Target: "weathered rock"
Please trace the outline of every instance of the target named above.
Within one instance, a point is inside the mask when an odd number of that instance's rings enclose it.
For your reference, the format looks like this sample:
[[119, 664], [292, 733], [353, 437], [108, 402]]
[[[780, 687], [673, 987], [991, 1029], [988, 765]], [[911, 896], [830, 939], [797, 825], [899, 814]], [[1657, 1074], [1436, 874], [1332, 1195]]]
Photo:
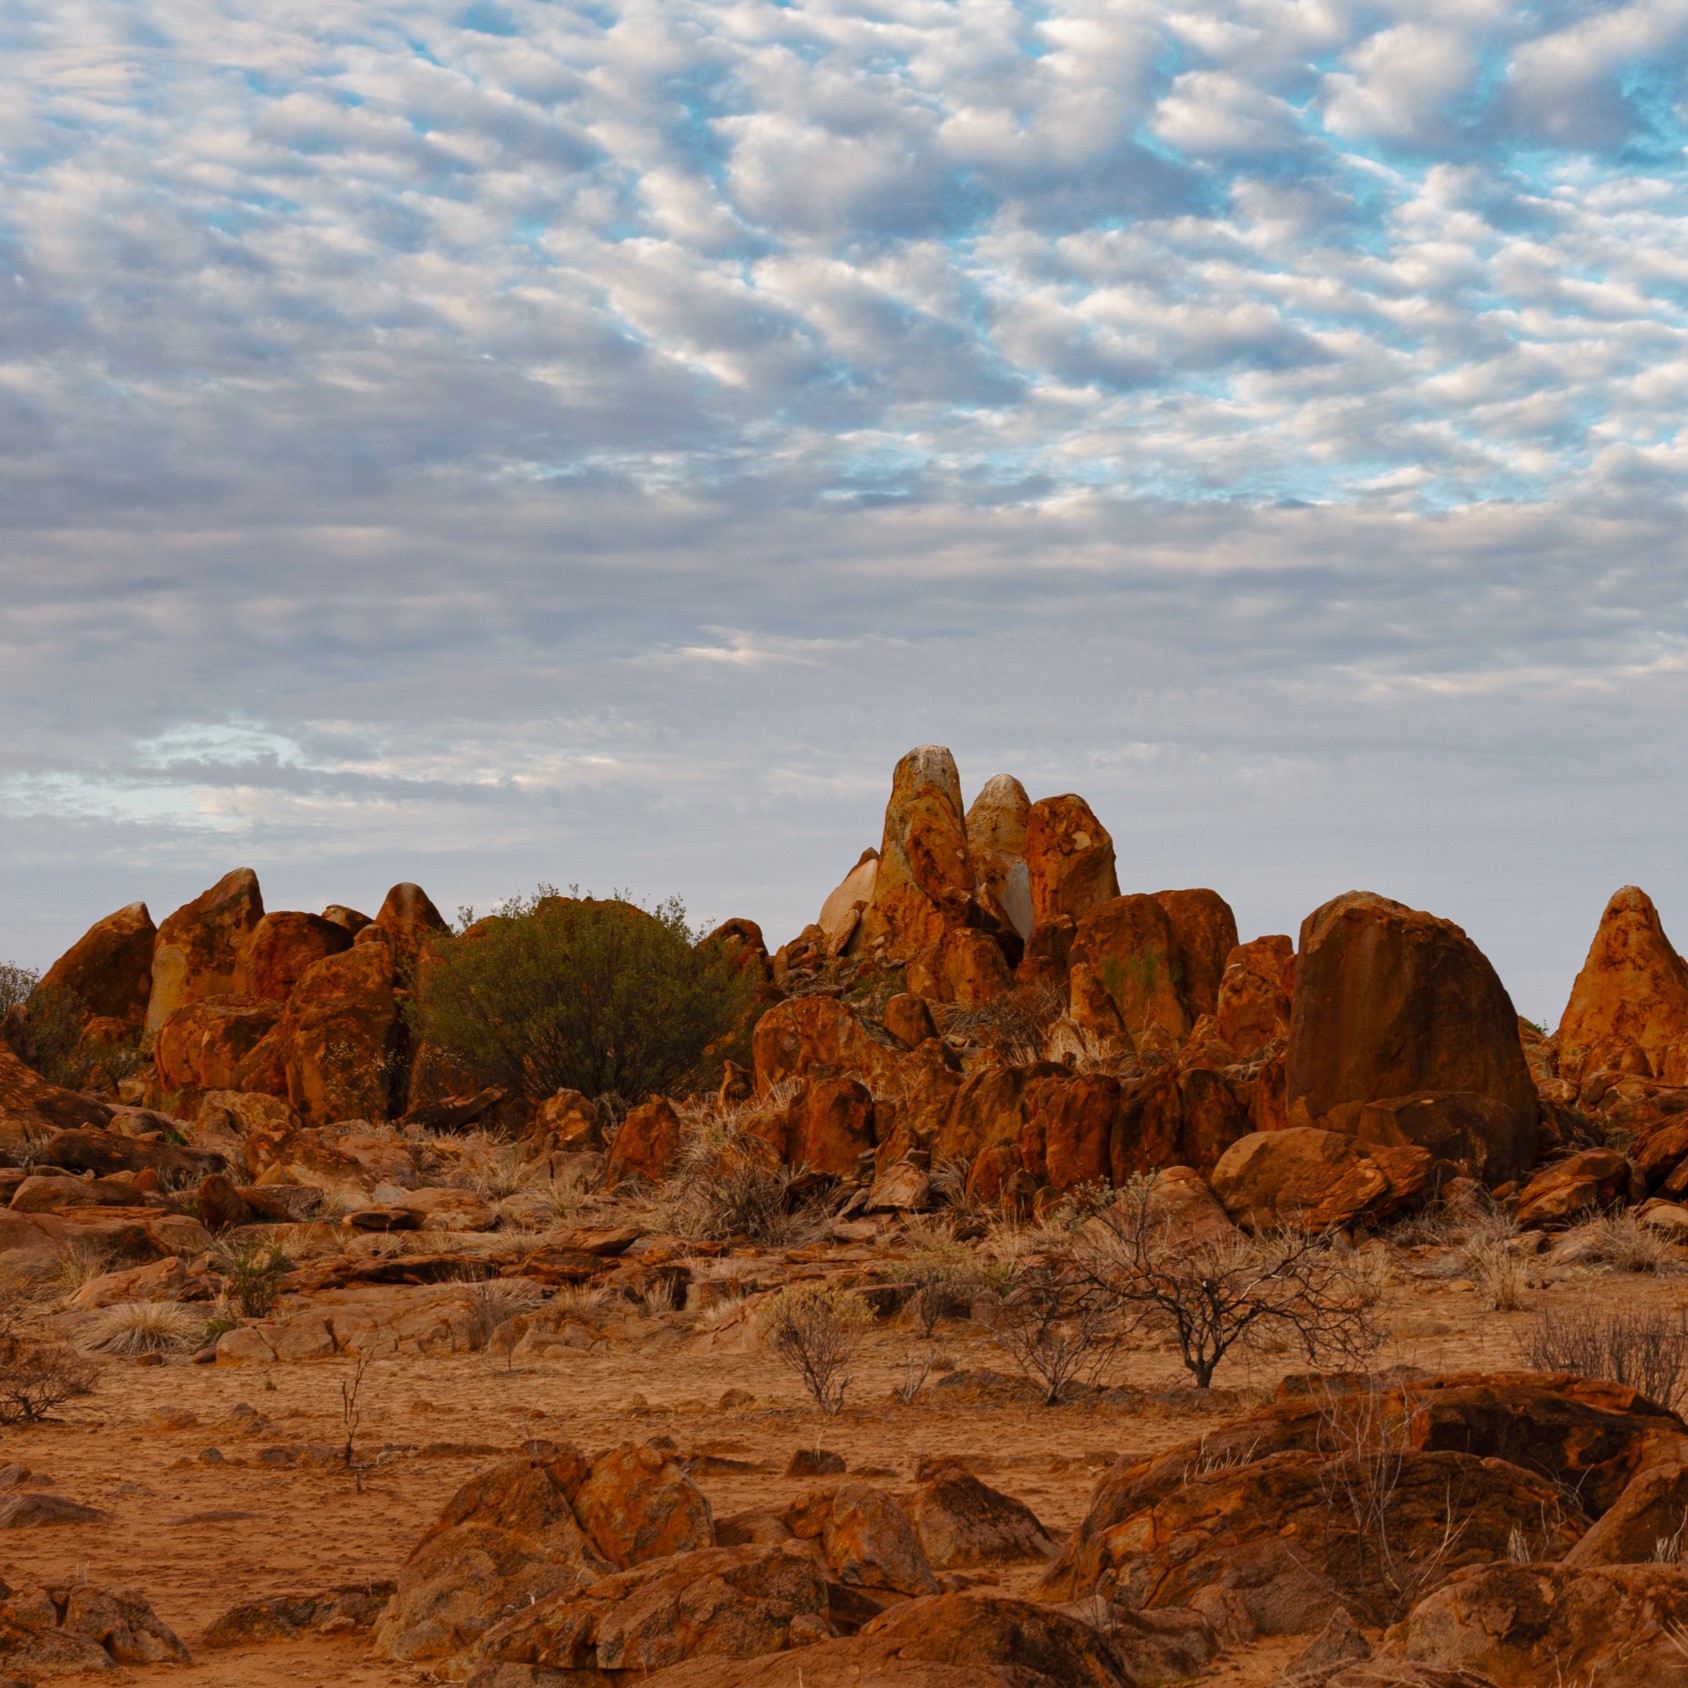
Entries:
[[1228, 955], [1220, 982], [1215, 1016], [1217, 1036], [1239, 1057], [1248, 1059], [1289, 1034], [1295, 962], [1293, 941], [1286, 935], [1271, 935], [1240, 945]]
[[1681, 1084], [1688, 1073], [1664, 1071], [1667, 1055], [1688, 1033], [1688, 965], [1668, 940], [1652, 900], [1636, 886], [1626, 886], [1613, 895], [1606, 908], [1555, 1035], [1560, 1076], [1575, 1082], [1600, 1069], [1635, 1070], [1632, 1055], [1639, 1052], [1642, 1072]]
[[1071, 1616], [1021, 1600], [965, 1592], [902, 1601], [867, 1623], [858, 1635], [746, 1661], [695, 1658], [649, 1677], [650, 1688], [1135, 1688], [1111, 1647], [1095, 1629]]
[[675, 1168], [681, 1144], [681, 1123], [673, 1105], [665, 1098], [655, 1097], [629, 1111], [617, 1131], [606, 1161], [606, 1182], [612, 1185], [634, 1179], [655, 1183], [667, 1178]]
[[[1648, 1563], [1678, 1556], [1688, 1518], [1688, 1465], [1680, 1458], [1663, 1457], [1641, 1468], [1616, 1499], [1564, 1558], [1566, 1564], [1583, 1566]], [[1688, 1446], [1676, 1451], [1688, 1453]]]
[[1022, 784], [1010, 775], [998, 774], [986, 781], [966, 813], [965, 826], [980, 901], [1022, 940], [1030, 937], [1034, 923], [1026, 852], [1031, 804]]
[[1628, 1190], [1629, 1166], [1622, 1154], [1613, 1149], [1596, 1148], [1583, 1150], [1539, 1171], [1519, 1193], [1517, 1219], [1522, 1228], [1548, 1227], [1567, 1223], [1609, 1205]]
[[859, 1480], [843, 1483], [832, 1495], [821, 1536], [827, 1562], [842, 1583], [911, 1595], [935, 1593], [938, 1586], [916, 1530], [908, 1514], [888, 1492]]
[[601, 1553], [623, 1570], [650, 1560], [694, 1551], [714, 1543], [709, 1503], [676, 1462], [671, 1445], [653, 1442], [620, 1448], [593, 1461], [590, 1476], [572, 1498], [576, 1514]]
[[81, 1179], [55, 1174], [25, 1177], [13, 1190], [8, 1205], [12, 1211], [38, 1213], [59, 1211], [66, 1208], [111, 1207], [123, 1208], [150, 1205], [147, 1196], [131, 1182], [114, 1179]]
[[56, 1132], [38, 1149], [37, 1162], [77, 1173], [91, 1173], [100, 1178], [119, 1173], [153, 1171], [167, 1188], [189, 1185], [227, 1164], [221, 1153], [123, 1135], [115, 1131], [85, 1127]]
[[1554, 1682], [1595, 1682], [1602, 1688], [1688, 1688], [1688, 1662], [1679, 1639], [1688, 1629], [1688, 1569], [1673, 1564], [1587, 1567], [1562, 1564], [1502, 1562], [1459, 1570], [1411, 1611], [1390, 1651], [1416, 1663], [1479, 1673], [1500, 1688], [1542, 1688]]
[[1471, 1092], [1424, 1092], [1366, 1104], [1354, 1118], [1351, 1130], [1363, 1142], [1394, 1148], [1416, 1146], [1459, 1169], [1462, 1174], [1494, 1187], [1527, 1175], [1534, 1160], [1536, 1133], [1519, 1130], [1517, 1113], [1508, 1104]]
[[879, 853], [869, 847], [836, 888], [825, 899], [817, 921], [830, 948], [835, 944], [842, 946], [854, 933], [863, 912], [872, 900], [878, 871]]
[[173, 912], [158, 928], [152, 958], [152, 977], [145, 1022], [147, 1030], [156, 1031], [182, 1004], [231, 993], [238, 959], [265, 912], [256, 874], [245, 868], [231, 872], [194, 900]]
[[152, 1263], [102, 1275], [89, 1280], [70, 1296], [68, 1306], [75, 1310], [91, 1309], [132, 1302], [166, 1302], [180, 1299], [190, 1280], [184, 1262], [179, 1256], [168, 1256]]
[[753, 1040], [755, 1082], [759, 1093], [790, 1079], [806, 1078], [814, 1074], [856, 1074], [871, 1083], [894, 1077], [903, 1052], [888, 1040], [881, 1042], [849, 1008], [831, 996], [811, 996], [782, 1002], [763, 1015], [756, 1027]]
[[281, 1015], [276, 1002], [223, 996], [216, 999], [189, 1001], [172, 1013], [157, 1030], [153, 1054], [159, 1089], [167, 1093], [209, 1089], [244, 1089], [250, 1086], [253, 1053], [274, 1029]]
[[876, 1142], [874, 1097], [868, 1087], [855, 1077], [817, 1077], [808, 1082], [787, 1111], [783, 1124], [782, 1160], [788, 1165], [838, 1177], [853, 1174], [861, 1154], [871, 1152]]
[[1252, 1231], [1288, 1224], [1312, 1231], [1381, 1217], [1427, 1191], [1433, 1166], [1429, 1153], [1416, 1147], [1371, 1149], [1345, 1134], [1294, 1126], [1284, 1131], [1251, 1134], [1234, 1143], [1220, 1158], [1211, 1178], [1214, 1193], [1233, 1221]]
[[215, 1649], [293, 1640], [309, 1634], [344, 1634], [370, 1630], [396, 1590], [396, 1583], [370, 1580], [313, 1593], [276, 1595], [237, 1604], [211, 1623], [204, 1634], [204, 1645]]
[[597, 1581], [615, 1568], [584, 1533], [570, 1504], [589, 1474], [586, 1460], [571, 1447], [550, 1458], [507, 1460], [475, 1476], [452, 1496], [436, 1522], [411, 1551], [399, 1573], [396, 1591], [375, 1628], [376, 1651], [395, 1661], [446, 1660], [462, 1652], [502, 1618], [541, 1599]]
[[1161, 902], [1147, 895], [1126, 895], [1097, 904], [1079, 919], [1071, 953], [1073, 968], [1085, 967], [1100, 980], [1126, 1031], [1134, 1037], [1156, 1025], [1181, 1042], [1193, 1023], [1182, 988], [1183, 956], [1173, 924]]
[[942, 747], [927, 745], [912, 750], [899, 761], [894, 775], [872, 896], [862, 913], [853, 946], [889, 961], [904, 961], [936, 944], [949, 927], [963, 925], [973, 898], [974, 874], [968, 851], [959, 779], [952, 754]]
[[307, 970], [294, 987], [275, 1032], [282, 1050], [289, 1103], [308, 1124], [388, 1117], [402, 1092], [402, 1037], [393, 952], [386, 943], [356, 941], [352, 948], [321, 960]]
[[322, 918], [342, 927], [354, 935], [364, 927], [371, 924], [371, 918], [357, 910], [341, 904], [332, 904], [325, 907], [322, 913]]
[[420, 886], [404, 881], [390, 889], [372, 924], [391, 938], [398, 974], [407, 979], [413, 971], [420, 955], [432, 939], [449, 931], [448, 924]]
[[1370, 893], [1350, 892], [1319, 908], [1303, 923], [1295, 974], [1287, 1088], [1290, 1122], [1348, 1132], [1367, 1104], [1422, 1093], [1470, 1093], [1498, 1106], [1512, 1121], [1513, 1143], [1505, 1159], [1526, 1166], [1534, 1160], [1538, 1100], [1518, 1035], [1516, 1013], [1493, 968], [1459, 926]]
[[1026, 854], [1029, 894], [1035, 930], [1065, 918], [1077, 922], [1093, 908], [1119, 895], [1112, 839], [1083, 798], [1070, 794], [1040, 800], [1032, 805], [1027, 819]]
[[62, 1495], [37, 1493], [23, 1493], [0, 1499], [0, 1529], [21, 1529], [103, 1522], [110, 1516], [97, 1508], [76, 1502]]
[[1052, 1555], [1056, 1546], [1032, 1510], [1022, 1502], [985, 1485], [957, 1462], [944, 1462], [913, 1490], [906, 1506], [930, 1566], [945, 1570], [969, 1567], [1041, 1562]]
[[230, 994], [240, 997], [284, 1003], [299, 979], [319, 961], [352, 947], [353, 934], [342, 925], [308, 913], [287, 911], [266, 914], [256, 925], [236, 961]]
[[1076, 1074], [1054, 1063], [1038, 1063], [1021, 1067], [980, 1063], [960, 1087], [929, 1147], [936, 1161], [970, 1161], [974, 1167], [969, 1189], [985, 1202], [1000, 1200], [1008, 1174], [1020, 1172], [1035, 1185], [1064, 1191], [1080, 1183], [1104, 1181], [1109, 1177], [1110, 1149], [1119, 1110], [1119, 1081], [1105, 1075]]
[[151, 989], [152, 960], [156, 931], [145, 902], [135, 902], [96, 922], [43, 976], [40, 990], [49, 997], [63, 996], [81, 1004], [86, 1015], [117, 1022], [130, 1030], [138, 1032], [144, 1020]]
[[826, 1635], [827, 1589], [819, 1567], [807, 1553], [781, 1545], [707, 1548], [652, 1560], [572, 1593], [553, 1596], [526, 1608], [489, 1631], [477, 1647], [471, 1686], [501, 1683], [498, 1666], [515, 1665], [560, 1672], [588, 1671], [649, 1672], [696, 1657], [744, 1659], [775, 1653]]
[[16, 1150], [33, 1146], [62, 1128], [82, 1126], [104, 1127], [112, 1117], [112, 1109], [92, 1098], [53, 1084], [25, 1064], [4, 1041], [0, 1041], [0, 1147]]
[[1222, 978], [1230, 957], [1239, 945], [1235, 915], [1223, 897], [1208, 888], [1157, 891], [1153, 896], [1167, 914], [1175, 940], [1177, 987], [1191, 1023], [1203, 1016], [1216, 1014]]
[[928, 1000], [980, 1007], [1004, 995], [1013, 986], [1013, 977], [1001, 947], [986, 931], [952, 926], [937, 941], [909, 959], [904, 970], [909, 992]]
[[7, 1590], [0, 1600], [0, 1663], [8, 1667], [49, 1672], [110, 1669], [112, 1665], [191, 1664], [188, 1651], [141, 1594], [81, 1582], [24, 1591]]

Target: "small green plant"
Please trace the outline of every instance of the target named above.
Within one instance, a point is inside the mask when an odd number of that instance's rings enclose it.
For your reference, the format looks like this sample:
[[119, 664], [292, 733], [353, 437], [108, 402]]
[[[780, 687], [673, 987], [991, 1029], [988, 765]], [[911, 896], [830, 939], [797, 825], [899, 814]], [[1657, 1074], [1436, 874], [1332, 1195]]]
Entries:
[[846, 1391], [852, 1379], [847, 1370], [874, 1318], [867, 1301], [857, 1293], [811, 1282], [786, 1287], [773, 1299], [766, 1326], [767, 1339], [777, 1358], [798, 1377], [822, 1412], [834, 1416], [842, 1410]]
[[281, 1282], [292, 1267], [292, 1260], [278, 1244], [263, 1245], [250, 1238], [238, 1238], [222, 1244], [213, 1256], [213, 1264], [225, 1280], [228, 1296], [244, 1318], [263, 1318], [270, 1312], [279, 1293]]

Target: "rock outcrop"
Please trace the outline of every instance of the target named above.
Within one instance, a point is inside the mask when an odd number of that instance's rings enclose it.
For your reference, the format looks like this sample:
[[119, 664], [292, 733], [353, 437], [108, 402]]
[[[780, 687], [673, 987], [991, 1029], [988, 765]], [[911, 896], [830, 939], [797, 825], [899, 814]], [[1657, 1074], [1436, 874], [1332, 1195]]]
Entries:
[[61, 996], [81, 1005], [84, 1014], [136, 1032], [145, 1021], [152, 980], [152, 964], [156, 930], [145, 902], [134, 902], [97, 922], [42, 976], [41, 990], [48, 997]]
[[871, 899], [863, 911], [854, 945], [889, 962], [905, 961], [938, 943], [948, 929], [964, 924], [973, 897], [974, 873], [968, 850], [959, 777], [952, 754], [942, 747], [927, 745], [912, 750], [899, 761], [894, 776]]
[[1584, 964], [1574, 983], [1555, 1038], [1559, 1074], [1575, 1084], [1597, 1070], [1639, 1071], [1677, 1085], [1688, 1081], [1688, 965], [1669, 941], [1652, 900], [1638, 887], [1627, 886], [1616, 892], [1605, 908]]
[[1023, 941], [1030, 937], [1034, 923], [1027, 858], [1027, 844], [1031, 804], [1023, 785], [1012, 776], [1000, 773], [987, 780], [966, 812], [965, 824], [979, 900]]
[[151, 983], [145, 1021], [146, 1028], [154, 1032], [183, 1004], [232, 993], [239, 960], [265, 912], [257, 876], [245, 867], [230, 872], [201, 895], [168, 916], [158, 927], [152, 958]]
[[1064, 919], [1076, 922], [1100, 904], [1120, 895], [1112, 838], [1082, 797], [1069, 793], [1032, 803], [1028, 816], [1025, 846], [1030, 904], [1035, 927], [1052, 926]]
[[1321, 907], [1304, 922], [1296, 961], [1286, 1096], [1291, 1122], [1351, 1133], [1368, 1105], [1430, 1093], [1482, 1098], [1510, 1133], [1495, 1159], [1515, 1172], [1535, 1160], [1538, 1101], [1521, 1045], [1516, 1012], [1489, 962], [1455, 924], [1369, 893], [1351, 892]]

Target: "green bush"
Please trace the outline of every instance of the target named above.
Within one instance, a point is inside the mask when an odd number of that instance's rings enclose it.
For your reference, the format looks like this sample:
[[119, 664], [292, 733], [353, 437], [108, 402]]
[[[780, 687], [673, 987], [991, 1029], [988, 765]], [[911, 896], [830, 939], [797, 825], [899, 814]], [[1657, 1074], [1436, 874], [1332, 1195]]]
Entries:
[[40, 975], [37, 970], [15, 963], [0, 963], [0, 1016], [12, 1007], [26, 1002], [39, 983]]
[[418, 970], [411, 1011], [416, 1035], [441, 1047], [483, 1084], [496, 1084], [536, 1101], [567, 1087], [593, 1097], [614, 1094], [629, 1098], [670, 1090], [697, 1067], [707, 1047], [734, 1024], [747, 994], [723, 955], [698, 941], [677, 898], [648, 911], [619, 896], [608, 901], [562, 895], [542, 885], [533, 896], [514, 899], [456, 934], [436, 939]]

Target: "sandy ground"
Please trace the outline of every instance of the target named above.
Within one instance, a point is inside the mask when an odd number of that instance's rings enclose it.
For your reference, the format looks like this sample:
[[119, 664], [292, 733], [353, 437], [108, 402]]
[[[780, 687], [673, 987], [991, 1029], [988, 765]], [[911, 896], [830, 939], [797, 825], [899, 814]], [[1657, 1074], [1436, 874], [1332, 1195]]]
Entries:
[[[1028, 1502], [1053, 1532], [1069, 1531], [1083, 1515], [1098, 1471], [1121, 1454], [1173, 1446], [1266, 1398], [1295, 1356], [1265, 1356], [1226, 1364], [1209, 1399], [1185, 1388], [1175, 1357], [1161, 1350], [1123, 1354], [1113, 1372], [1128, 1393], [1055, 1408], [990, 1399], [951, 1405], [932, 1387], [912, 1406], [890, 1398], [916, 1334], [893, 1326], [878, 1330], [858, 1362], [852, 1407], [829, 1421], [803, 1406], [796, 1384], [764, 1351], [721, 1348], [680, 1315], [622, 1320], [593, 1351], [513, 1367], [487, 1354], [375, 1361], [362, 1384], [357, 1456], [373, 1468], [355, 1474], [339, 1462], [345, 1359], [262, 1367], [108, 1364], [92, 1397], [64, 1409], [61, 1422], [6, 1433], [2, 1457], [52, 1477], [56, 1493], [103, 1509], [105, 1522], [8, 1532], [0, 1541], [0, 1575], [16, 1587], [78, 1578], [142, 1591], [194, 1652], [195, 1665], [53, 1677], [58, 1682], [354, 1688], [431, 1681], [430, 1676], [374, 1660], [357, 1637], [217, 1652], [202, 1645], [205, 1625], [239, 1601], [391, 1576], [448, 1495], [479, 1466], [535, 1437], [576, 1442], [589, 1451], [661, 1434], [701, 1461], [694, 1474], [719, 1517], [749, 1508], [782, 1506], [808, 1484], [782, 1474], [794, 1449], [821, 1444], [892, 1486], [909, 1482], [922, 1455], [967, 1454], [990, 1483]], [[1641, 1277], [1573, 1267], [1530, 1294], [1523, 1313], [1484, 1312], [1477, 1294], [1401, 1260], [1383, 1306], [1394, 1337], [1383, 1360], [1436, 1370], [1514, 1366], [1518, 1328], [1539, 1308], [1688, 1301], [1688, 1276]], [[1203, 1680], [1233, 1688], [1268, 1683], [1301, 1643], [1278, 1638], [1231, 1657]], [[1012, 1370], [985, 1335], [946, 1326], [937, 1343], [954, 1370]], [[1023, 1589], [1033, 1571], [1003, 1573], [1004, 1590]], [[750, 1405], [721, 1406], [728, 1389], [749, 1390]]]

